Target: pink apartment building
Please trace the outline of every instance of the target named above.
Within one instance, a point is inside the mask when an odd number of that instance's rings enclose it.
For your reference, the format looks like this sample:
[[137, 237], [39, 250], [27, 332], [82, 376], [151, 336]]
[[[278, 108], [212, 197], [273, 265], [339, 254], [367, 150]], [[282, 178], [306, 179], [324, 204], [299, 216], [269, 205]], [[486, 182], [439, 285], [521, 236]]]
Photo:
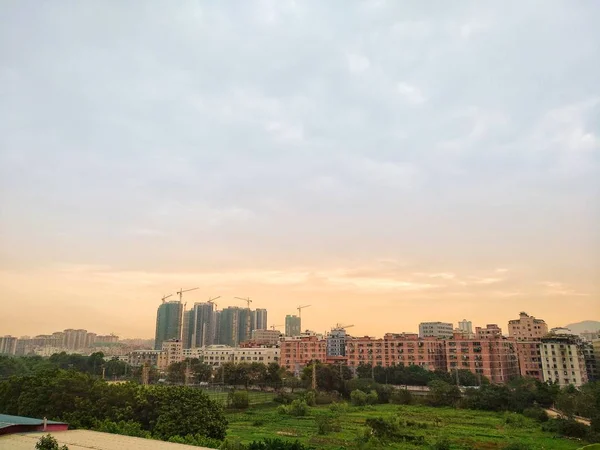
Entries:
[[520, 312], [519, 319], [511, 320], [508, 323], [509, 337], [516, 340], [520, 371], [521, 376], [533, 377], [543, 382], [543, 377], [541, 353], [541, 338], [548, 334], [548, 327], [544, 320], [533, 317], [524, 312]]
[[283, 338], [280, 342], [280, 364], [288, 370], [297, 375], [301, 372], [302, 369], [312, 361], [318, 361], [325, 362], [327, 359], [326, 349], [327, 351], [327, 340], [317, 335], [308, 335], [304, 334], [299, 336]]

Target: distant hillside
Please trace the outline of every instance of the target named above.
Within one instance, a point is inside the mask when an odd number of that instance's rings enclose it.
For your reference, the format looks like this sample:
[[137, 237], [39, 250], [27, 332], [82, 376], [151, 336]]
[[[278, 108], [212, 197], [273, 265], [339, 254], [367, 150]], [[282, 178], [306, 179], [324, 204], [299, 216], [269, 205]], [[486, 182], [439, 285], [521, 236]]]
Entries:
[[578, 334], [585, 331], [595, 331], [600, 330], [600, 321], [583, 321], [575, 323], [566, 325], [565, 324], [565, 328], [568, 328], [575, 333]]

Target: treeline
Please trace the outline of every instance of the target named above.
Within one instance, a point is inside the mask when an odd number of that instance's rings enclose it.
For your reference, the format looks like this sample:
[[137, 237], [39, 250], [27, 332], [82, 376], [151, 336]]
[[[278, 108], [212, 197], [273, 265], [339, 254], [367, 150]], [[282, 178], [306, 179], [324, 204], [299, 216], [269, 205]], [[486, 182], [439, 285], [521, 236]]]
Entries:
[[181, 386], [144, 386], [134, 383], [110, 384], [93, 375], [72, 370], [64, 370], [56, 368], [22, 376], [14, 376], [0, 383], [0, 412], [7, 414], [32, 417], [47, 417], [53, 420], [65, 421], [73, 428], [83, 428], [167, 440], [176, 437], [195, 436], [201, 438], [222, 440], [225, 436], [228, 422], [220, 405], [213, 401], [199, 389]]

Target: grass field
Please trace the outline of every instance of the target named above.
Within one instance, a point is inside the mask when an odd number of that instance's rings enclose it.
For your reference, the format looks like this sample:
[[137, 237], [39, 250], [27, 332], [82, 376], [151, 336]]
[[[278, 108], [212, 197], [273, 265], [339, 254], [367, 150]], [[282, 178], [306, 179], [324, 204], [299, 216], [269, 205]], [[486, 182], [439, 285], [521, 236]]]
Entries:
[[[328, 407], [323, 406], [311, 408], [308, 417], [293, 417], [278, 414], [276, 404], [264, 404], [255, 406], [244, 412], [229, 412], [228, 438], [238, 438], [244, 443], [265, 438], [281, 437], [300, 441], [320, 449], [346, 449], [357, 448], [356, 439], [364, 428], [366, 418], [399, 416], [405, 420], [426, 424], [426, 428], [410, 427], [405, 428], [411, 434], [424, 436], [428, 444], [433, 444], [440, 438], [445, 437], [449, 439], [453, 449], [469, 449], [488, 450], [501, 449], [509, 443], [520, 443], [526, 445], [528, 449], [553, 449], [560, 450], [579, 449], [587, 443], [555, 437], [550, 433], [543, 432], [539, 423], [520, 415], [511, 424], [507, 424], [507, 414], [490, 412], [419, 406], [380, 405], [364, 408], [349, 407], [347, 411], [340, 416], [342, 431], [322, 436], [317, 434], [316, 415], [329, 413]], [[420, 448], [410, 443], [398, 443], [385, 448], [406, 449]]]
[[[275, 395], [273, 392], [252, 391], [248, 391], [249, 399], [249, 404], [254, 405], [263, 404], [272, 401]], [[227, 401], [229, 391], [221, 390], [210, 390], [202, 390], [212, 399], [225, 405]]]

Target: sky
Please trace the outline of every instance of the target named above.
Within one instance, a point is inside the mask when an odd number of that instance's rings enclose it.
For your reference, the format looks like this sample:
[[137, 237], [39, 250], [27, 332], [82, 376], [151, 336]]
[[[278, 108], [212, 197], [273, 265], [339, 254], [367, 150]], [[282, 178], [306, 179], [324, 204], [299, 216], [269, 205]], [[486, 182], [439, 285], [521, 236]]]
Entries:
[[279, 325], [302, 304], [303, 328], [324, 332], [336, 324], [354, 325], [352, 334], [380, 336], [387, 332], [417, 331], [419, 322], [472, 320], [475, 327], [497, 322], [506, 332], [507, 322], [524, 310], [554, 326], [600, 317], [600, 3], [589, 1], [482, 2], [313, 0], [136, 2], [110, 1], [99, 2], [14, 0], [0, 3], [0, 335], [37, 335], [73, 327], [128, 337], [153, 337], [160, 297], [188, 288], [200, 288], [183, 296], [188, 305], [219, 295], [218, 308], [245, 305], [234, 297], [251, 297], [253, 306], [269, 309], [269, 324]]

